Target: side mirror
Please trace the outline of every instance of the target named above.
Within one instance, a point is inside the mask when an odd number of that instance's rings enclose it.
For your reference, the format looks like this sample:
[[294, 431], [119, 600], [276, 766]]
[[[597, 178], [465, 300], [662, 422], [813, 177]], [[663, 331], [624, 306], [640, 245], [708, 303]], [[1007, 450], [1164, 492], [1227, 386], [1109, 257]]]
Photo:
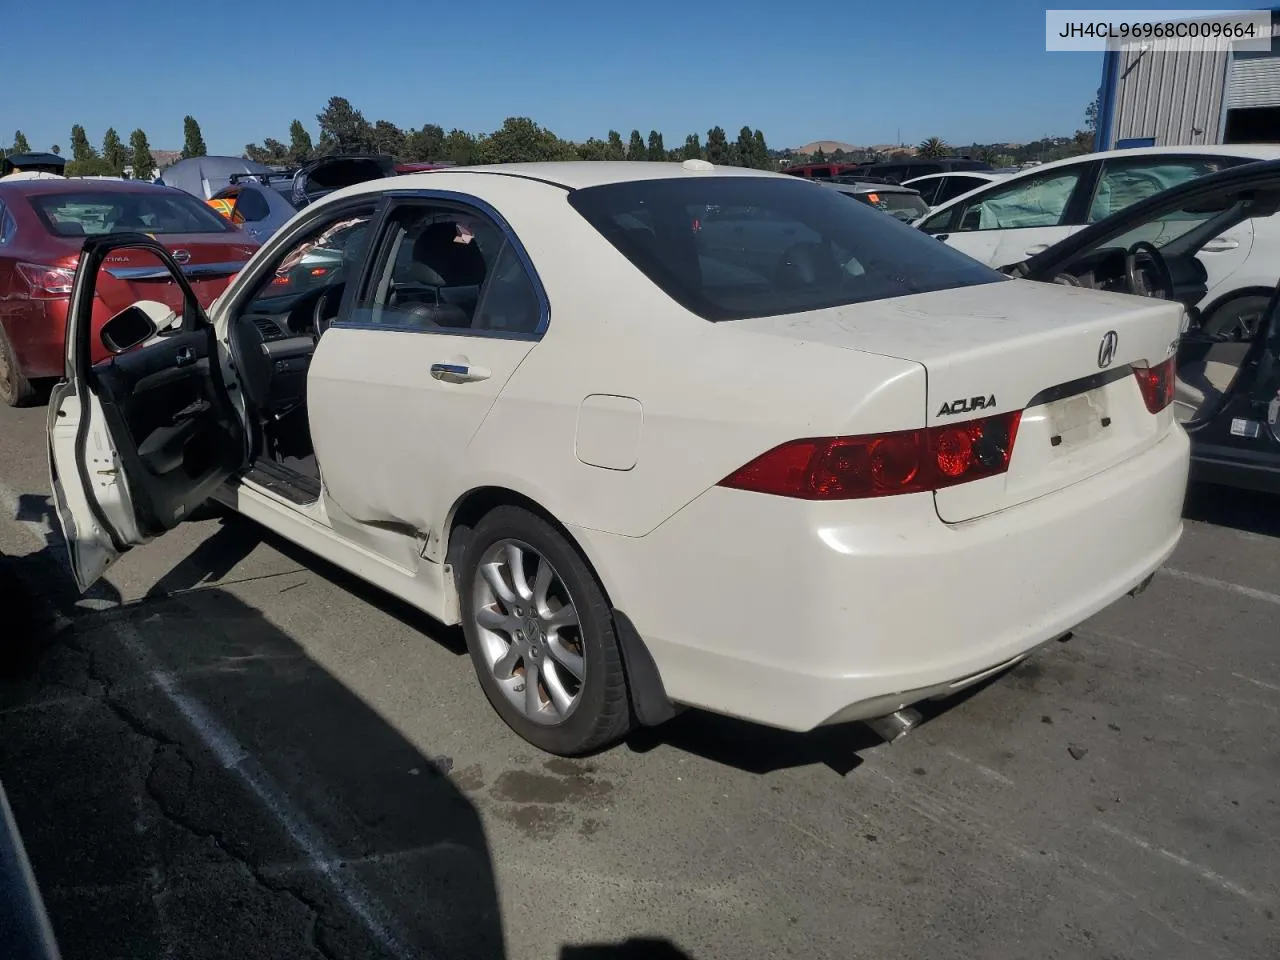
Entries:
[[112, 354], [121, 354], [133, 349], [146, 341], [156, 334], [157, 330], [155, 323], [145, 311], [134, 305], [116, 314], [103, 325], [100, 335], [103, 346]]

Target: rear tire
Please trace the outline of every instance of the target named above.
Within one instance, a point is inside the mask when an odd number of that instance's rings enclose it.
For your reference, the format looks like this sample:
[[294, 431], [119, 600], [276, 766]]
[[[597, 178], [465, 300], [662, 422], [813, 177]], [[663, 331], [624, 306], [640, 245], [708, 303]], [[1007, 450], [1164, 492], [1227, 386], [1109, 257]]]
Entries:
[[1229, 335], [1231, 341], [1244, 342], [1252, 340], [1270, 302], [1270, 297], [1255, 295], [1248, 295], [1231, 300], [1216, 308], [1203, 324], [1203, 328], [1206, 333], [1216, 336]]
[[628, 688], [610, 606], [593, 572], [572, 544], [545, 519], [518, 507], [502, 506], [485, 515], [474, 528], [461, 555], [459, 586], [463, 632], [481, 686], [498, 715], [518, 734], [539, 749], [562, 756], [576, 756], [596, 751], [621, 739], [633, 726]]
[[21, 407], [30, 405], [35, 399], [37, 391], [29, 380], [20, 371], [17, 359], [3, 327], [0, 325], [0, 401], [11, 407]]

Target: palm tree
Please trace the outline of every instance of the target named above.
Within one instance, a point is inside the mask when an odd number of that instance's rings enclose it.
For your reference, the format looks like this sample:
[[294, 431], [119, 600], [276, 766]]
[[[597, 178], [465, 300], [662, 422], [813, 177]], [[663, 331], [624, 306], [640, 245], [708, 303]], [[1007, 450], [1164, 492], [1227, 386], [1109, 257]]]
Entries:
[[950, 149], [946, 142], [937, 137], [930, 137], [920, 143], [917, 149], [917, 155], [924, 158], [934, 159], [944, 157], [949, 154]]

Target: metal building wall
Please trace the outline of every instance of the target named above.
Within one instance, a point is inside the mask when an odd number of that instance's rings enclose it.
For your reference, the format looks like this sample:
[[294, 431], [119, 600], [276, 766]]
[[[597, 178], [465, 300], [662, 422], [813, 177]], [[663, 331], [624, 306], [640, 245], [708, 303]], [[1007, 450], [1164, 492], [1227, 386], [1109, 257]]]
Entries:
[[[1128, 49], [1118, 51], [1119, 61], [1114, 94], [1114, 110], [1108, 145], [1130, 138], [1154, 137], [1157, 145], [1215, 144], [1219, 140], [1223, 98], [1229, 57], [1227, 51], [1205, 52], [1184, 52]], [[1191, 41], [1178, 41], [1179, 45], [1190, 45]]]

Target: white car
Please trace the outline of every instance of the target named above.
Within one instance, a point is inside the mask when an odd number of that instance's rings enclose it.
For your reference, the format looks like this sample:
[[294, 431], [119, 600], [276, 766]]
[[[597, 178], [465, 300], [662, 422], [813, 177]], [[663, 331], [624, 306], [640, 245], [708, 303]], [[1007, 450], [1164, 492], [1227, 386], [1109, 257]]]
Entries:
[[[944, 203], [917, 223], [917, 227], [992, 267], [1006, 267], [1031, 257], [1093, 223], [1124, 210], [1133, 203], [1206, 174], [1248, 162], [1280, 158], [1280, 144], [1229, 144], [1225, 145], [1135, 148], [1098, 153], [1042, 164]], [[1208, 332], [1240, 331], [1245, 340], [1256, 326], [1280, 275], [1280, 222], [1246, 220], [1204, 246], [1198, 257], [1208, 273], [1208, 293], [1198, 306]], [[1149, 224], [1149, 235], [1131, 238], [1159, 244], [1165, 235], [1179, 233], [1182, 217], [1175, 215], [1166, 223]]]
[[1008, 174], [994, 171], [953, 171], [944, 173], [930, 174], [903, 181], [902, 185], [916, 189], [931, 211], [951, 200], [994, 182], [1007, 178]]
[[[683, 164], [574, 163], [461, 168], [357, 184], [305, 209], [258, 252], [205, 316], [191, 295], [180, 318], [145, 300], [115, 316], [100, 333], [114, 358], [89, 366], [90, 316], [99, 267], [121, 245], [149, 250], [186, 286], [169, 254], [144, 235], [89, 238], [79, 263], [68, 321], [68, 380], [54, 389], [49, 420], [53, 490], [77, 580], [83, 590], [121, 553], [165, 533], [210, 496], [448, 624], [462, 624], [481, 687], [504, 720], [534, 745], [562, 755], [594, 750], [687, 704], [797, 731], [836, 721], [883, 717], [924, 698], [946, 695], [1004, 668], [1145, 583], [1179, 541], [1189, 439], [1173, 419], [1171, 359], [1183, 311], [1179, 304], [1009, 279], [874, 209], [792, 177], [690, 161]], [[343, 244], [344, 265], [304, 292], [277, 283], [281, 268], [337, 224], [361, 232]]]

